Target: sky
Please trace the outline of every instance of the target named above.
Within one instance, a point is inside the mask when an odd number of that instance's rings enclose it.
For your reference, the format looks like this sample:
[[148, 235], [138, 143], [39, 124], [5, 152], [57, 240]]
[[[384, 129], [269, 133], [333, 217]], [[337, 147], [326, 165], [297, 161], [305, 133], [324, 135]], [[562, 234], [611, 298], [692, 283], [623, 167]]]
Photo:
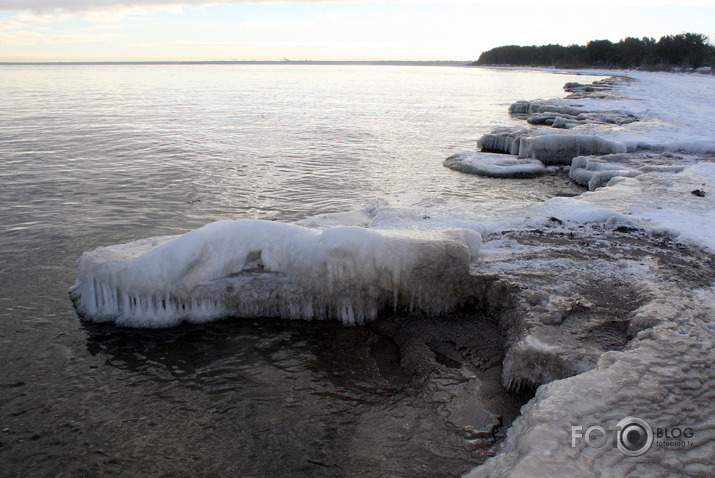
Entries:
[[476, 60], [481, 52], [500, 45], [565, 44], [586, 44], [589, 40], [606, 39], [617, 41], [627, 36], [643, 37], [695, 32], [715, 38], [715, 0], [598, 0], [589, 2], [570, 0], [544, 1], [526, 0], [356, 0], [350, 1], [258, 0], [0, 0], [0, 61], [162, 61], [254, 60]]

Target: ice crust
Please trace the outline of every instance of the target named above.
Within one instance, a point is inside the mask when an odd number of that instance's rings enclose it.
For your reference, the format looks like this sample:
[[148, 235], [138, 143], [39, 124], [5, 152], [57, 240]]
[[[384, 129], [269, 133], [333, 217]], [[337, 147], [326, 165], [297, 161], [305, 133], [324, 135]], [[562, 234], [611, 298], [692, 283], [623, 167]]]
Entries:
[[470, 152], [458, 153], [449, 157], [445, 160], [444, 165], [449, 168], [461, 172], [474, 174], [482, 176], [500, 178], [530, 178], [542, 175], [546, 172], [546, 168], [541, 161], [534, 159], [520, 159], [515, 157], [502, 154]]
[[[594, 123], [573, 126], [578, 131], [594, 133], [627, 146], [629, 153], [577, 156], [571, 161], [570, 177], [592, 191], [575, 198], [555, 198], [528, 209], [526, 224], [538, 229], [536, 242], [527, 231], [498, 238], [486, 233], [479, 269], [509, 277], [528, 293], [517, 293], [513, 311], [503, 314], [513, 336], [504, 363], [504, 386], [514, 389], [537, 386], [536, 395], [522, 410], [497, 455], [470, 472], [467, 477], [604, 476], [710, 477], [715, 453], [714, 394], [715, 374], [711, 369], [715, 339], [715, 260], [715, 167], [711, 129], [715, 83], [712, 77], [631, 72], [639, 80], [625, 87], [614, 82], [606, 86], [566, 85], [584, 109], [606, 108], [637, 116], [641, 121], [624, 124], [617, 129]], [[655, 444], [645, 455], [630, 458], [614, 447], [612, 433], [606, 447], [589, 447], [583, 439], [571, 446], [571, 425], [611, 427], [627, 416], [642, 417], [655, 428], [692, 427], [695, 437], [685, 446]], [[614, 321], [592, 328], [593, 348], [586, 343], [576, 348], [567, 329], [580, 320], [588, 322], [600, 304], [616, 305], [611, 299], [625, 293], [634, 309], [604, 311]], [[599, 352], [604, 330], [616, 338], [620, 327], [624, 349]], [[539, 114], [534, 105], [522, 101], [515, 109], [522, 115]], [[607, 284], [600, 302], [583, 299], [602, 284]], [[568, 281], [545, 279], [542, 275], [568, 277]], [[641, 243], [637, 237], [650, 237], [650, 243]], [[550, 216], [552, 224], [544, 224], [542, 217]]]
[[374, 319], [381, 309], [388, 307], [439, 315], [454, 309], [465, 300], [464, 281], [468, 273], [470, 259], [477, 253], [482, 239], [478, 232], [454, 229], [435, 231], [401, 230], [377, 231], [351, 226], [334, 227], [322, 231], [296, 225], [257, 220], [218, 221], [177, 237], [152, 238], [121, 245], [100, 248], [82, 255], [78, 264], [78, 280], [71, 292], [76, 308], [85, 318], [96, 321], [114, 321], [120, 325], [143, 327], [168, 327], [183, 321], [203, 322], [227, 316], [254, 317], [262, 316], [309, 319], [338, 319], [347, 325], [360, 324]]
[[590, 111], [620, 111], [637, 117], [640, 121], [613, 128], [605, 128], [600, 125], [583, 125], [575, 129], [599, 131], [600, 135], [607, 139], [625, 144], [630, 152], [638, 149], [705, 154], [715, 153], [715, 140], [712, 134], [712, 120], [715, 116], [715, 82], [712, 75], [642, 72], [643, 71], [605, 72], [593, 71], [594, 74], [619, 75], [627, 75], [632, 81], [611, 87], [611, 94], [603, 98], [584, 97], [578, 99], [578, 104]]

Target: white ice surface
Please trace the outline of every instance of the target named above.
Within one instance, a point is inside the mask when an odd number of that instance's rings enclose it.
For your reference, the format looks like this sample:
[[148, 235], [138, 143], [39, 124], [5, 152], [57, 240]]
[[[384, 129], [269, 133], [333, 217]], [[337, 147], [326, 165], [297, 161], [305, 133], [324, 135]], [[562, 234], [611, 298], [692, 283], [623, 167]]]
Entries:
[[489, 177], [502, 178], [530, 178], [542, 175], [546, 172], [546, 168], [542, 162], [536, 159], [527, 158], [521, 159], [511, 155], [506, 154], [475, 152], [458, 153], [447, 158], [444, 163], [445, 166], [457, 171]]
[[[628, 219], [650, 231], [668, 234], [676, 239], [699, 244], [715, 252], [715, 162], [701, 162], [679, 173], [657, 172], [648, 173], [632, 178], [619, 178], [612, 180], [608, 187], [584, 194], [574, 201], [588, 205], [583, 207], [605, 208]], [[703, 191], [705, 197], [700, 197], [692, 193], [697, 190]], [[552, 199], [545, 204], [556, 200]]]
[[218, 221], [177, 237], [152, 238], [121, 245], [100, 248], [82, 255], [78, 265], [78, 280], [71, 293], [78, 311], [86, 318], [97, 321], [113, 321], [121, 325], [145, 327], [168, 327], [183, 321], [202, 322], [228, 316], [271, 317], [318, 319], [336, 318], [349, 325], [373, 320], [381, 308], [390, 307], [441, 315], [459, 306], [465, 296], [460, 290], [472, 259], [481, 245], [481, 234], [468, 230], [445, 229], [428, 231], [414, 229], [378, 231], [356, 226], [342, 226], [319, 230], [296, 225], [257, 220]]
[[[713, 121], [715, 117], [715, 75], [709, 75], [631, 71], [605, 71], [600, 73], [607, 75], [624, 75], [638, 80], [616, 88], [615, 91], [623, 98], [613, 99], [581, 99], [569, 101], [568, 103], [582, 105], [586, 109], [592, 111], [609, 111], [613, 110], [636, 115], [640, 121], [631, 124], [599, 128], [599, 134], [607, 139], [624, 143], [631, 150], [640, 147], [658, 148], [670, 151], [687, 151], [697, 153], [715, 153], [715, 136], [713, 132]], [[580, 126], [574, 129], [593, 129], [593, 126]]]

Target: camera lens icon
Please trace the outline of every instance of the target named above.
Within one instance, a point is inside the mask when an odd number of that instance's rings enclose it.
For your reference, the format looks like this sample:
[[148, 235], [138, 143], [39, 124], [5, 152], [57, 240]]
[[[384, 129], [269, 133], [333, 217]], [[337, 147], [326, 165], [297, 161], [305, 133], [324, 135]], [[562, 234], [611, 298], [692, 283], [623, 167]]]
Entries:
[[626, 455], [635, 457], [643, 455], [651, 448], [653, 441], [653, 432], [650, 426], [645, 420], [635, 417], [627, 417], [618, 422], [616, 438], [617, 448]]

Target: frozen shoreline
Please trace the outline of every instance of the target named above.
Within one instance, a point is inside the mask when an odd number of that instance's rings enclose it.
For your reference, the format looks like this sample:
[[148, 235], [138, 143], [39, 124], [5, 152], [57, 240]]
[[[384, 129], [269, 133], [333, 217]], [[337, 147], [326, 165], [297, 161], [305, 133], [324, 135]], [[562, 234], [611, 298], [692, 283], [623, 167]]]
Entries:
[[[624, 143], [630, 151], [647, 144], [654, 154], [688, 145], [702, 156], [688, 155], [688, 166], [680, 172], [652, 171], [614, 181], [607, 187], [575, 197], [560, 197], [525, 208], [517, 205], [507, 214], [490, 215], [487, 210], [434, 198], [399, 195], [374, 201], [360, 210], [305, 219], [298, 224], [317, 231], [336, 226], [358, 226], [390, 235], [399, 230], [437, 231], [460, 229], [479, 233], [485, 241], [469, 268], [482, 311], [498, 315], [508, 337], [502, 382], [510, 389], [539, 387], [534, 399], [528, 403], [510, 430], [499, 454], [471, 472], [469, 476], [533, 476], [536, 469], [542, 474], [581, 476], [623, 476], [629, 473], [663, 477], [675, 473], [706, 477], [715, 455], [714, 395], [715, 373], [708, 370], [715, 333], [715, 292], [713, 288], [715, 239], [715, 166], [704, 154], [712, 154], [706, 131], [715, 94], [702, 107], [699, 119], [673, 110], [673, 103], [640, 96], [649, 84], [660, 84], [659, 93], [667, 93], [688, 90], [684, 83], [674, 90], [673, 79], [642, 74], [639, 83], [617, 88], [624, 97], [598, 100], [569, 100], [588, 104], [588, 109], [614, 109], [638, 116], [642, 121], [625, 125], [578, 125], [574, 129]], [[693, 427], [693, 446], [683, 450], [656, 446], [641, 457], [629, 457], [613, 447], [590, 448], [582, 441], [572, 449], [571, 425], [610, 427], [626, 416], [645, 418], [654, 428]], [[250, 274], [258, 273], [256, 260], [247, 249], [241, 267], [252, 261]], [[244, 270], [220, 272], [233, 281]], [[131, 288], [131, 280], [119, 279], [117, 287]], [[287, 243], [286, 251], [310, 251]], [[402, 275], [410, 270], [395, 268]], [[464, 239], [456, 246], [464, 250]], [[685, 109], [698, 110], [692, 103]]]
[[[637, 81], [616, 89], [619, 98], [566, 100], [563, 105], [633, 114], [641, 121], [615, 126], [585, 124], [574, 127], [627, 145], [629, 151], [647, 150], [639, 155], [625, 155], [606, 165], [594, 156], [591, 172], [611, 169], [625, 159], [642, 166], [657, 157], [671, 167], [629, 171], [602, 187], [575, 198], [555, 198], [531, 210], [557, 220], [555, 224], [536, 230], [504, 231], [492, 250], [490, 236], [485, 234], [483, 272], [493, 271], [526, 289], [524, 332], [506, 354], [504, 384], [523, 381], [542, 385], [511, 427], [499, 453], [467, 476], [504, 477], [544, 475], [561, 476], [710, 476], [714, 452], [715, 373], [709, 370], [715, 337], [715, 298], [714, 279], [715, 165], [712, 161], [715, 148], [706, 129], [714, 116], [713, 78], [632, 72]], [[656, 434], [666, 430], [690, 428], [694, 435], [690, 442], [660, 440], [641, 456], [628, 456], [617, 448], [613, 432], [604, 447], [589, 447], [583, 438], [574, 441], [572, 426], [609, 428], [630, 416], [645, 419]], [[573, 349], [562, 335], [573, 316], [605, 306], [611, 324], [622, 323], [625, 346], [594, 356], [588, 353], [583, 340]], [[560, 380], [558, 373], [574, 375]], [[677, 150], [680, 156], [662, 153]], [[693, 92], [702, 84], [706, 91]], [[685, 96], [685, 104], [675, 104]], [[542, 294], [530, 300], [529, 294]]]

